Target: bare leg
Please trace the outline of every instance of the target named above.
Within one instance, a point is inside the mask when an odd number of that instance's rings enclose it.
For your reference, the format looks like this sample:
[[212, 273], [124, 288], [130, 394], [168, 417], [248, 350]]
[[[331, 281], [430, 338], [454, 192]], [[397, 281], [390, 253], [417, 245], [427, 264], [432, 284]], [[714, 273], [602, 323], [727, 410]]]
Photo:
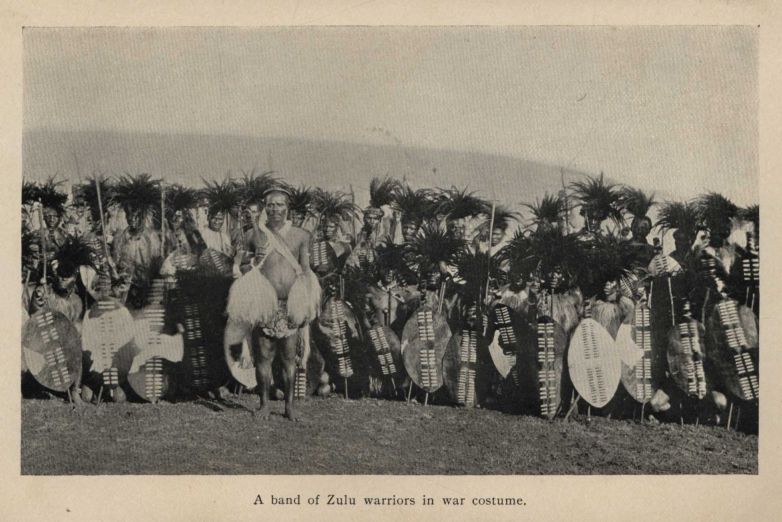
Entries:
[[272, 363], [275, 353], [275, 349], [274, 340], [258, 334], [254, 333], [252, 347], [258, 385], [258, 390], [260, 397], [260, 406], [258, 416], [263, 420], [268, 419], [270, 410], [269, 401], [269, 391], [272, 380]]
[[296, 365], [296, 357], [298, 345], [298, 332], [280, 341], [283, 343], [281, 357], [283, 368], [283, 383], [285, 394], [285, 416], [290, 420], [296, 421], [299, 420], [293, 410], [293, 405]]

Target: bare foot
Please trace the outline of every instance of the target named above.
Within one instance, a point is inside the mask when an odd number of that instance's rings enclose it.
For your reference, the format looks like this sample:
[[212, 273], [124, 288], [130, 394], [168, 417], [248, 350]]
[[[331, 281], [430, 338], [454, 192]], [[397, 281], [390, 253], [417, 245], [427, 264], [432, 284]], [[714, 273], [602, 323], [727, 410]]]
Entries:
[[300, 422], [301, 420], [300, 416], [297, 414], [291, 409], [286, 409], [284, 416], [285, 417], [291, 421], [296, 422]]
[[261, 420], [268, 420], [270, 416], [270, 409], [268, 405], [266, 405], [258, 408], [255, 413], [255, 416], [259, 418]]

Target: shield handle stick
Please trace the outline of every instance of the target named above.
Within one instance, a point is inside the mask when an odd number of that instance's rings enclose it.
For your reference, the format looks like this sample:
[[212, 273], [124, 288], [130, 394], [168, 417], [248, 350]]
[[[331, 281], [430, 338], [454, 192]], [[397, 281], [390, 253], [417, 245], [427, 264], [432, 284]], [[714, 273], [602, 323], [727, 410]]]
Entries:
[[580, 394], [577, 394], [574, 401], [564, 418], [566, 420], [568, 420], [573, 412], [576, 408], [580, 399]]

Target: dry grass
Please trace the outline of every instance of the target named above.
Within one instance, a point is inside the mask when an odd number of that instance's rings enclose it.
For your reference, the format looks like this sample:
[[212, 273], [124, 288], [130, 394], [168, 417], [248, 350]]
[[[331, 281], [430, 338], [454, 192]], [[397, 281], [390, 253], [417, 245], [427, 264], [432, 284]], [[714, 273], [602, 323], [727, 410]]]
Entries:
[[22, 406], [22, 474], [492, 474], [644, 474], [681, 473], [686, 474], [757, 473], [757, 437], [706, 426], [652, 425], [598, 418], [548, 422], [541, 419], [478, 409], [473, 410], [376, 400], [310, 399], [298, 405], [305, 420], [294, 424], [281, 417], [282, 403], [273, 404], [274, 415], [265, 423], [252, 414], [257, 398], [248, 394], [221, 404], [211, 401], [151, 404], [104, 404], [98, 413], [93, 405], [76, 414], [58, 400], [24, 400]]

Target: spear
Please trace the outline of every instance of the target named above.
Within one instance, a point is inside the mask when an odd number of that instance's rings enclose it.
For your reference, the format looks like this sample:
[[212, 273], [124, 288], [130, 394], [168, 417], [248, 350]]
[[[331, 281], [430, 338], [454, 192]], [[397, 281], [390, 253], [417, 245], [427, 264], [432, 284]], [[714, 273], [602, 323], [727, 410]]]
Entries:
[[106, 236], [106, 227], [104, 218], [104, 214], [102, 200], [99, 178], [95, 175], [94, 180], [96, 188], [96, 192], [98, 203], [100, 217], [100, 221], [102, 236], [102, 240], [106, 257], [108, 263], [111, 258], [109, 251]]
[[165, 259], [166, 257], [166, 225], [165, 202], [165, 187], [161, 180], [161, 183], [161, 236], [161, 248], [162, 258]]
[[496, 202], [492, 200], [492, 207], [490, 221], [489, 232], [488, 249], [486, 254], [487, 256], [487, 281], [485, 290], [484, 303], [488, 301], [489, 296], [491, 273], [491, 258], [492, 238], [492, 234], [494, 227], [495, 216], [496, 208]]

